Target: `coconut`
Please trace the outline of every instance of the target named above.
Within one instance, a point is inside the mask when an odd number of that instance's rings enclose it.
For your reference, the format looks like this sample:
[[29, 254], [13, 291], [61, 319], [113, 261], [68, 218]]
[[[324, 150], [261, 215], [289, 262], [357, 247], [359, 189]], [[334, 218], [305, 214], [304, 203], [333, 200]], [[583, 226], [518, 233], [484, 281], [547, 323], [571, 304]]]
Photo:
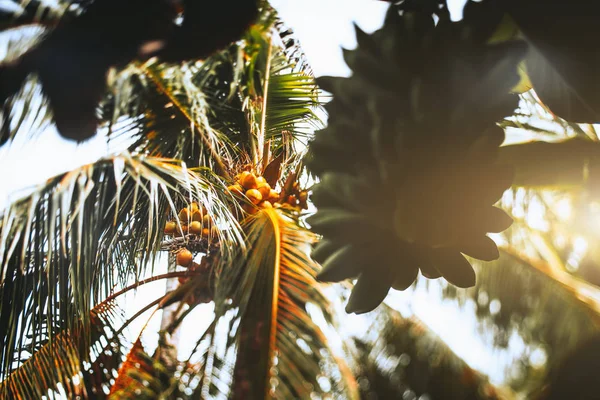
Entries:
[[251, 175], [252, 174], [248, 171], [244, 171], [238, 176], [237, 181], [238, 183], [243, 185], [243, 183], [247, 176]]
[[242, 208], [246, 213], [251, 214], [255, 214], [258, 210], [258, 208], [253, 204], [244, 204], [243, 203]]
[[246, 190], [255, 189], [258, 187], [257, 177], [253, 174], [249, 173], [249, 174], [245, 176], [241, 182], [242, 185]]
[[271, 189], [268, 196], [267, 200], [268, 200], [273, 203], [274, 202], [278, 201], [280, 197], [280, 194], [276, 191], [273, 189]]
[[256, 189], [251, 189], [246, 192], [246, 196], [253, 204], [257, 204], [261, 202], [263, 198], [261, 192]]
[[263, 199], [268, 199], [269, 196], [271, 191], [271, 188], [269, 184], [265, 182], [266, 183], [259, 184], [259, 187], [258, 185], [257, 189], [261, 194]]
[[187, 248], [183, 248], [177, 253], [176, 258], [177, 265], [178, 265], [182, 266], [186, 268], [190, 266], [193, 261], [193, 255]]
[[196, 235], [200, 235], [202, 232], [202, 223], [198, 221], [195, 221], [191, 223], [189, 227], [189, 232], [192, 234]]
[[209, 228], [213, 225], [213, 221], [211, 217], [208, 214], [204, 216], [202, 222], [204, 228]]
[[180, 221], [184, 223], [188, 223], [190, 218], [190, 213], [188, 209], [189, 208], [184, 208], [182, 209], [181, 209], [178, 216], [179, 216]]
[[165, 225], [164, 232], [165, 234], [170, 235], [174, 234], [177, 230], [177, 226], [176, 222], [172, 221], [168, 221]]
[[199, 210], [197, 210], [192, 213], [192, 218], [191, 216], [192, 221], [194, 221], [201, 222], [203, 218], [203, 212]]

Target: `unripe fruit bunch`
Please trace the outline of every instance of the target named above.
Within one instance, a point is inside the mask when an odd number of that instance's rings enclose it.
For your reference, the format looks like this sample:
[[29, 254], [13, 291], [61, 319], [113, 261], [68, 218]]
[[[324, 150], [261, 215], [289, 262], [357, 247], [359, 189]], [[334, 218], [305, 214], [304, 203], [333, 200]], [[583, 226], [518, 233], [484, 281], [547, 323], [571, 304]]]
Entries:
[[[213, 220], [205, 207], [195, 202], [192, 202], [189, 207], [185, 207], [180, 210], [178, 214], [179, 222], [183, 231], [184, 235], [193, 235], [204, 238], [217, 237], [218, 233], [218, 229], [214, 224]], [[176, 221], [169, 221], [165, 223], [164, 234], [166, 235], [178, 237], [182, 236]]]
[[272, 208], [274, 204], [278, 202], [280, 194], [270, 186], [263, 176], [258, 176], [248, 171], [244, 171], [235, 177], [235, 183], [228, 187], [229, 192], [235, 196], [242, 203], [242, 207], [247, 213], [252, 214], [263, 208]]

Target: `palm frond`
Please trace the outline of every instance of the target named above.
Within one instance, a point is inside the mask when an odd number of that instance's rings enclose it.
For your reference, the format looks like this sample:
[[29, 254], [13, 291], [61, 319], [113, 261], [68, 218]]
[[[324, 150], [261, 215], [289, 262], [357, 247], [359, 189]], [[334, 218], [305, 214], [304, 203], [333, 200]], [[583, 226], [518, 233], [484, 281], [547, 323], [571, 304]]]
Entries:
[[[545, 382], [547, 372], [557, 365], [563, 357], [576, 347], [578, 343], [598, 333], [599, 327], [596, 311], [589, 304], [589, 298], [596, 290], [587, 293], [577, 291], [552, 278], [552, 274], [531, 265], [532, 260], [520, 253], [509, 255], [505, 246], [501, 260], [486, 265], [477, 264], [478, 281], [475, 287], [466, 291], [459, 291], [449, 287], [443, 289], [445, 298], [458, 300], [457, 307], [467, 309], [473, 307], [478, 323], [476, 323], [481, 335], [487, 335], [491, 354], [499, 354], [503, 352], [506, 356], [502, 362], [507, 371], [514, 371], [503, 376], [504, 383], [512, 388], [515, 392], [523, 395], [539, 389]], [[521, 346], [515, 346], [516, 341], [522, 342]], [[540, 356], [544, 362], [540, 363]], [[541, 264], [538, 259], [535, 263]]]
[[191, 64], [181, 67], [176, 67], [153, 63], [132, 64], [119, 74], [111, 88], [111, 94], [103, 106], [104, 112], [103, 119], [108, 121], [112, 127], [111, 137], [127, 136], [131, 142], [130, 151], [160, 157], [167, 157], [179, 159], [192, 166], [201, 166], [210, 168], [222, 176], [227, 176], [227, 168], [235, 148], [227, 136], [214, 127], [212, 123], [213, 113], [212, 107], [198, 82], [206, 71]]
[[29, 78], [20, 92], [13, 98], [7, 101], [0, 114], [2, 120], [2, 124], [0, 128], [0, 145], [16, 138], [27, 140], [49, 131], [52, 125], [52, 119], [47, 99], [43, 95], [40, 85], [35, 78]]
[[[362, 358], [358, 375], [370, 378], [370, 385], [364, 385], [363, 394], [366, 398], [371, 393], [379, 396], [384, 395], [378, 390], [377, 383], [387, 385], [390, 394], [384, 398], [410, 397], [404, 393], [411, 393], [416, 397], [425, 396], [435, 399], [441, 398], [472, 399], [516, 399], [515, 393], [509, 388], [495, 386], [488, 377], [474, 369], [452, 351], [444, 341], [416, 317], [405, 317], [399, 312], [385, 306], [371, 320], [370, 329], [366, 330], [366, 337], [355, 338]], [[375, 330], [380, 331], [380, 335], [369, 334]]]
[[[70, 396], [80, 396], [85, 399], [103, 393], [103, 388], [121, 362], [121, 357], [128, 344], [120, 327], [125, 323], [124, 312], [113, 302], [103, 302], [92, 310], [90, 315], [92, 327], [91, 347], [84, 347], [80, 341], [80, 327], [51, 336], [40, 343], [38, 348], [28, 348], [33, 355], [0, 384], [0, 393], [7, 398], [22, 399], [44, 398], [50, 392], [62, 391]], [[85, 359], [90, 359], [90, 363], [85, 363]]]
[[51, 2], [44, 0], [32, 0], [28, 1], [8, 0], [0, 8], [0, 30], [12, 29], [32, 24], [37, 24], [50, 27], [56, 26], [63, 17], [75, 14], [76, 3], [67, 1]]
[[[47, 100], [43, 97], [41, 86], [34, 76], [27, 78], [23, 87], [12, 98], [5, 100], [11, 89], [3, 87], [0, 90], [0, 104], [0, 145], [15, 138], [17, 135], [29, 138], [47, 129], [51, 121]], [[35, 45], [42, 38], [43, 30], [36, 27], [28, 27], [3, 33], [4, 45], [0, 50], [0, 76], [9, 81], [15, 78], [11, 74], [21, 74], [9, 66], [2, 65], [6, 63], [10, 63]]]
[[185, 399], [224, 398], [230, 395], [233, 378], [233, 369], [235, 361], [237, 330], [239, 323], [238, 314], [236, 309], [231, 308], [226, 311], [224, 310], [217, 316], [214, 312], [212, 322], [200, 336], [186, 363], [186, 367], [183, 372], [179, 381], [179, 385], [192, 389], [192, 394], [186, 394], [187, 390], [178, 394]]
[[[244, 70], [246, 77], [246, 84], [241, 93], [251, 135], [257, 136], [255, 152], [264, 166], [269, 161], [268, 150], [278, 152], [286, 145], [296, 139], [306, 139], [314, 129], [322, 127], [322, 122], [316, 112], [322, 105], [319, 96], [319, 90], [314, 78], [291, 60], [283, 47], [275, 45], [273, 37], [278, 34], [273, 28], [265, 32], [258, 30], [248, 33], [248, 61]], [[254, 73], [259, 75], [262, 86], [254, 82]], [[265, 142], [270, 145], [264, 148]]]
[[10, 371], [15, 356], [20, 357], [26, 334], [32, 336], [33, 346], [40, 337], [62, 329], [71, 329], [81, 321], [84, 334], [89, 328], [89, 312], [93, 305], [110, 295], [117, 284], [124, 284], [131, 277], [139, 277], [148, 266], [152, 265], [162, 245], [164, 225], [170, 215], [175, 216], [180, 208], [195, 201], [204, 205], [219, 223], [223, 223], [222, 240], [226, 242], [222, 256], [225, 261], [231, 257], [232, 248], [244, 247], [241, 232], [230, 211], [224, 184], [208, 171], [192, 172], [183, 164], [169, 159], [134, 157], [126, 153], [81, 168], [51, 179], [28, 196], [11, 205], [0, 223], [0, 272], [2, 277], [0, 310], [2, 330], [0, 338], [2, 369], [5, 374]]
[[309, 64], [306, 56], [293, 30], [280, 19], [275, 22], [275, 27], [278, 33], [278, 35], [282, 43], [282, 47], [286, 57], [294, 66], [293, 70], [302, 72], [310, 76], [315, 76]]
[[317, 393], [341, 396], [345, 398], [356, 398], [356, 384], [349, 369], [332, 351], [328, 340], [307, 311], [312, 306], [321, 310], [329, 329], [333, 329], [334, 320], [333, 311], [315, 278], [318, 267], [307, 255], [315, 238], [313, 234], [297, 226], [295, 221], [280, 210], [265, 209], [243, 224], [247, 233], [247, 252], [240, 252], [238, 258], [231, 263], [215, 263], [214, 302], [215, 306], [212, 322], [200, 337], [187, 362], [179, 384], [193, 389], [192, 395], [178, 394], [183, 398], [304, 398]]
[[[173, 346], [168, 344], [164, 334], [159, 341], [159, 346], [156, 351], [154, 356], [148, 355], [145, 351], [140, 339], [135, 342], [125, 360], [119, 369], [117, 378], [111, 388], [108, 399], [146, 399], [150, 400], [160, 398], [165, 398], [175, 381], [174, 374], [177, 364], [176, 356], [172, 354]], [[168, 353], [169, 360], [164, 359], [166, 353]]]
[[558, 269], [541, 259], [532, 258], [521, 252], [512, 246], [499, 246], [502, 251], [517, 261], [538, 271], [548, 278], [556, 282], [560, 288], [568, 294], [574, 301], [587, 308], [591, 311], [591, 317], [600, 325], [600, 292], [596, 286], [588, 283], [583, 280], [576, 277], [564, 270]]
[[[103, 107], [103, 119], [116, 128], [111, 137], [134, 135], [130, 151], [157, 156], [178, 158], [190, 165], [207, 166], [226, 178], [230, 168], [248, 161], [239, 158], [241, 154], [255, 154], [255, 159], [263, 150], [261, 136], [275, 149], [290, 143], [295, 136], [305, 137], [312, 127], [321, 124], [314, 111], [320, 106], [317, 87], [313, 78], [291, 59], [281, 40], [274, 41], [280, 34], [272, 28], [276, 18], [275, 11], [267, 6], [261, 16], [261, 22], [250, 29], [243, 40], [201, 62], [188, 63], [181, 67], [152, 63], [129, 66], [117, 76]], [[124, 122], [123, 126], [117, 127], [119, 121]]]
[[34, 354], [35, 355], [16, 371], [4, 382], [1, 389], [4, 396], [16, 399], [41, 398], [47, 394], [49, 390], [55, 390], [57, 382], [66, 385], [65, 390], [80, 397], [86, 393], [85, 388], [73, 383], [75, 377], [80, 374], [80, 360], [76, 345], [68, 335], [58, 335]]
[[322, 122], [316, 112], [322, 105], [319, 95], [319, 90], [314, 77], [302, 72], [294, 72], [289, 64], [282, 63], [277, 67], [272, 69], [267, 101], [266, 116], [268, 129], [266, 139], [277, 139], [282, 140], [282, 132], [288, 132], [297, 137], [306, 138], [312, 131], [323, 127]]
[[[308, 304], [315, 304], [327, 313], [327, 300], [315, 279], [318, 267], [308, 256], [311, 244], [316, 239], [313, 234], [297, 226], [293, 220], [282, 212], [274, 209], [267, 209], [258, 213], [247, 225], [249, 252], [244, 261], [229, 267], [217, 284], [217, 290], [233, 294], [233, 303], [239, 306], [240, 324], [237, 357], [233, 373], [234, 379], [232, 397], [237, 398], [305, 398], [310, 392], [325, 393], [321, 382], [324, 376], [331, 376], [328, 383], [334, 392], [344, 393], [347, 398], [355, 398], [352, 388], [353, 378], [341, 372], [346, 370], [330, 351], [326, 337], [309, 316], [306, 309]], [[300, 382], [310, 382], [310, 390], [305, 386]], [[217, 291], [217, 308], [220, 299]]]
[[598, 169], [600, 144], [587, 138], [576, 137], [568, 139], [551, 142], [536, 141], [511, 145], [499, 148], [499, 162], [511, 165], [515, 168], [515, 179], [513, 185], [531, 188], [567, 188], [593, 186], [596, 172]]

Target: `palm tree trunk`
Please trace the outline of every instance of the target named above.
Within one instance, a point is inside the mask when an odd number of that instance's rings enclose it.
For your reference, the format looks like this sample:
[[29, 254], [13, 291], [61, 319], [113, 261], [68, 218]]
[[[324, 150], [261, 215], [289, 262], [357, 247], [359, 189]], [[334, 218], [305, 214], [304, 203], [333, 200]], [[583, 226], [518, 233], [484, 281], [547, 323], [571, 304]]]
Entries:
[[[178, 302], [163, 309], [162, 318], [161, 320], [160, 331], [164, 331], [168, 329], [171, 324], [180, 316], [181, 312], [180, 303]], [[165, 294], [174, 290], [179, 286], [178, 278], [166, 279], [166, 283]], [[176, 346], [179, 342], [181, 334], [181, 331], [178, 326], [170, 335], [170, 343]], [[168, 268], [168, 273], [175, 272], [177, 267], [175, 255], [169, 253]]]

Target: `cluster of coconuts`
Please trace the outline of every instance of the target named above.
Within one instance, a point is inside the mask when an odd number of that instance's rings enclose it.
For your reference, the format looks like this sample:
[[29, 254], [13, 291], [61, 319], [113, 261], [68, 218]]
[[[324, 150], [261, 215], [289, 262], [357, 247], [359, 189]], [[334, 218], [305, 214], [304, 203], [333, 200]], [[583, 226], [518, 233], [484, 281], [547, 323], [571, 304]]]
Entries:
[[271, 208], [280, 206], [279, 200], [280, 194], [272, 188], [263, 176], [257, 176], [249, 171], [245, 171], [235, 176], [235, 183], [228, 187], [229, 192], [239, 198], [245, 197], [249, 202], [242, 204], [242, 208], [247, 212], [252, 214], [263, 208]]
[[242, 204], [242, 208], [248, 213], [252, 214], [261, 209], [270, 208], [277, 208], [286, 205], [291, 206], [295, 208], [299, 207], [305, 209], [307, 208], [308, 192], [299, 190], [297, 181], [291, 186], [289, 195], [285, 195], [273, 189], [263, 176], [257, 175], [249, 171], [245, 171], [235, 176], [235, 183], [228, 187], [229, 192], [240, 199], [245, 197], [248, 201]]
[[[181, 209], [178, 215], [184, 236], [186, 234], [204, 237], [215, 236], [217, 228], [214, 224], [212, 219], [204, 206], [200, 206], [193, 201], [190, 206]], [[181, 236], [181, 232], [178, 228], [177, 222], [173, 221], [168, 221], [165, 225], [164, 234], [172, 236]]]
[[[180, 210], [178, 214], [179, 224], [175, 221], [169, 221], [165, 223], [164, 234], [169, 236], [180, 237], [182, 233], [190, 239], [194, 240], [203, 239], [209, 239], [218, 235], [217, 228], [214, 224], [214, 222], [204, 206], [199, 205], [195, 202], [192, 202], [189, 207], [185, 207]], [[177, 264], [185, 268], [192, 268], [199, 266], [193, 262], [193, 254], [189, 249], [182, 247], [176, 251], [176, 260]], [[182, 225], [180, 230], [178, 225]]]

